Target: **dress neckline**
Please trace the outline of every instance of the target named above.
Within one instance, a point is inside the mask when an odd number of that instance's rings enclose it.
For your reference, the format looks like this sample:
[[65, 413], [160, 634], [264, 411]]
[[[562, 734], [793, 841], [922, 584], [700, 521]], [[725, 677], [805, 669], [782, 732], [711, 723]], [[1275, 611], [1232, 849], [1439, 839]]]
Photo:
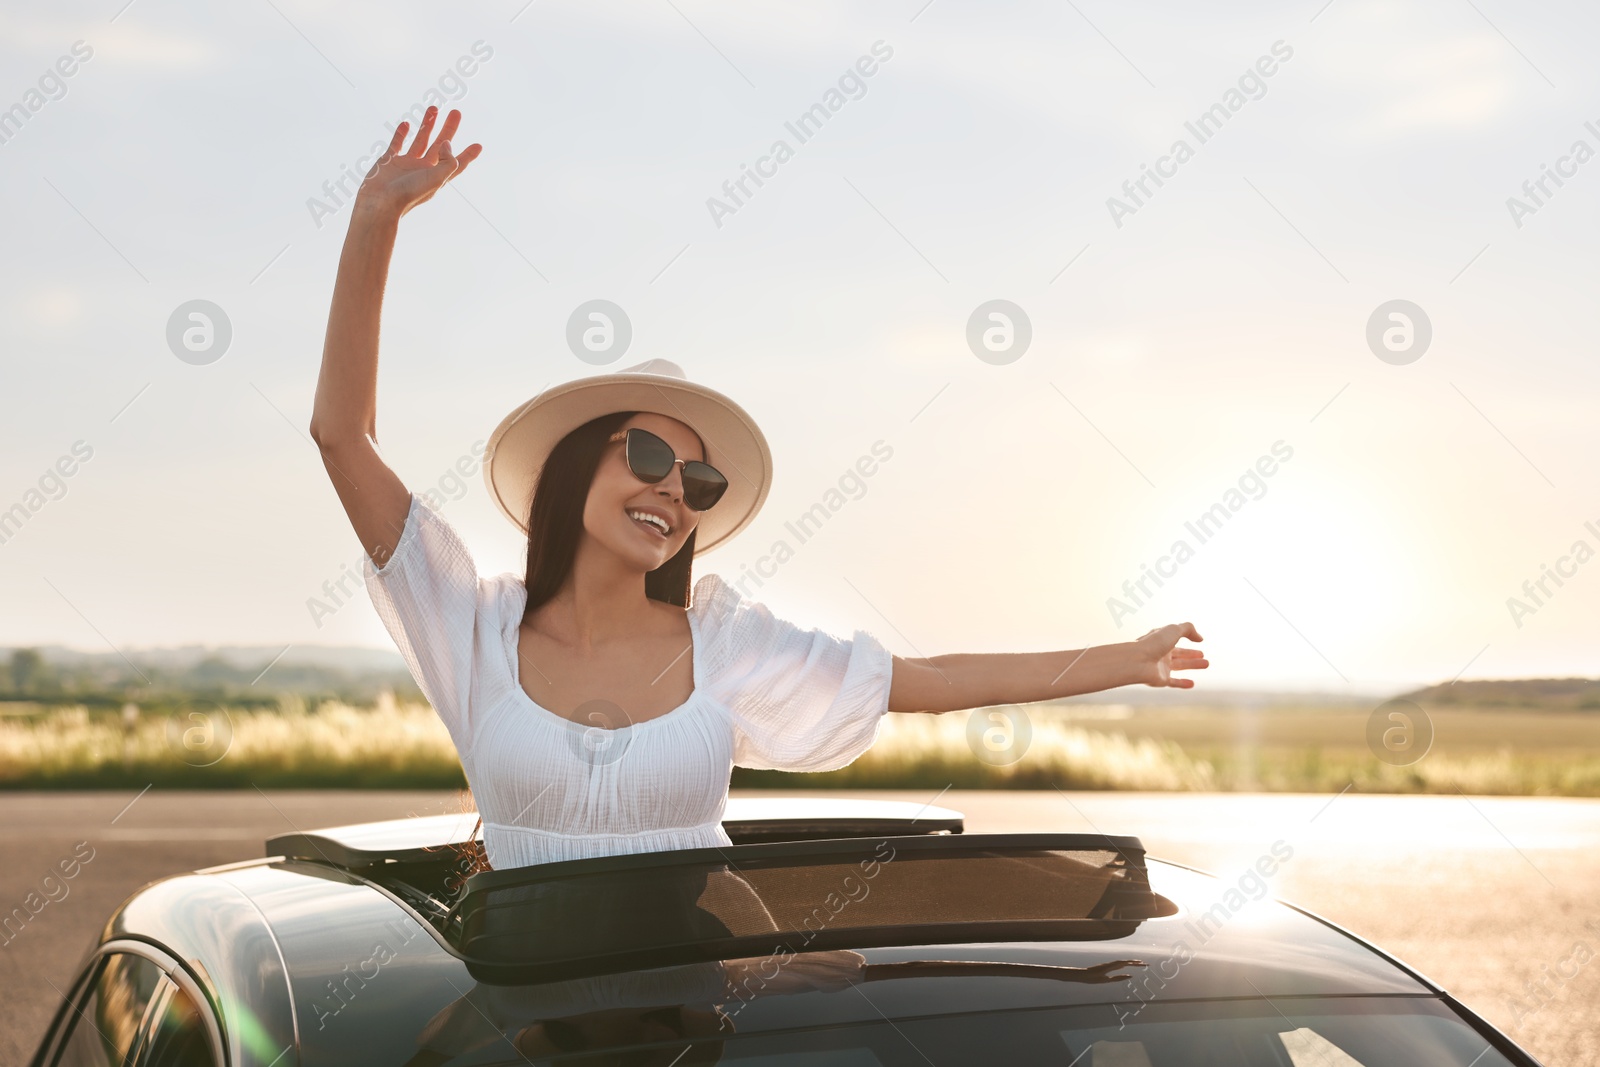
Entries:
[[[526, 606], [527, 594], [525, 584], [512, 574], [507, 583], [513, 588], [502, 624], [503, 647], [514, 695], [540, 714], [568, 726], [583, 730], [606, 728], [578, 722], [546, 708], [531, 697], [521, 684], [518, 638], [521, 620]], [[671, 717], [695, 704], [704, 687], [702, 671], [700, 634], [694, 611], [686, 608], [685, 616], [689, 626], [691, 639], [689, 651], [693, 684], [691, 691], [682, 703], [661, 714], [616, 728], [607, 732], [631, 731]]]

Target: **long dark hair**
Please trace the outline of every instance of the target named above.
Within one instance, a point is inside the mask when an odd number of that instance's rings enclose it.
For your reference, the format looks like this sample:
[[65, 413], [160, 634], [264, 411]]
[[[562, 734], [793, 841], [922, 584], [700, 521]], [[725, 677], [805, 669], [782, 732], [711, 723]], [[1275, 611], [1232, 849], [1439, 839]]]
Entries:
[[[583, 514], [589, 490], [609, 436], [637, 412], [625, 411], [599, 416], [571, 431], [553, 447], [537, 479], [529, 511], [526, 585], [527, 599], [523, 620], [556, 595], [571, 573], [578, 544], [583, 532]], [[646, 596], [681, 607], [688, 607], [696, 530], [691, 532], [681, 549], [661, 566], [646, 574]]]

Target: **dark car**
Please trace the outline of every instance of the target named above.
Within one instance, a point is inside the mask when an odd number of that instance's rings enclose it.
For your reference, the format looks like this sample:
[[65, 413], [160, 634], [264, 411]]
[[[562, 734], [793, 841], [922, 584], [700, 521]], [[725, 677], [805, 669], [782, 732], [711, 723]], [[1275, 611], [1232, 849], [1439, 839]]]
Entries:
[[419, 818], [284, 835], [268, 842], [266, 858], [169, 877], [140, 889], [112, 915], [33, 1060], [34, 1065], [321, 1067], [325, 1065], [689, 1064], [844, 1065], [1046, 1064], [1091, 1067], [1288, 1067], [1292, 1065], [1483, 1067], [1537, 1062], [1426, 978], [1332, 923], [1195, 870], [1146, 858], [1137, 838], [1078, 834], [964, 834], [959, 812], [887, 801], [730, 800], [725, 825], [734, 846], [569, 861], [486, 872], [471, 815]]

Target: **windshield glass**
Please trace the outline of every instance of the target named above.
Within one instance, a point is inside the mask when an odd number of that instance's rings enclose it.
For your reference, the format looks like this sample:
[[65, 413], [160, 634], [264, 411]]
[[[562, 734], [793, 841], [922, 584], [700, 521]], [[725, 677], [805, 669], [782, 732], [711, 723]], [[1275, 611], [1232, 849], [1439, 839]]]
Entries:
[[622, 1026], [616, 1018], [574, 1018], [536, 1025], [504, 1038], [481, 1056], [451, 1060], [451, 1064], [670, 1064], [674, 1067], [716, 1063], [798, 1067], [813, 1065], [919, 1067], [982, 1063], [1070, 1067], [1507, 1067], [1512, 1064], [1446, 1006], [1428, 997], [1277, 997], [1270, 1000], [1160, 1003], [1016, 1011], [895, 1020], [744, 1035], [724, 1031], [720, 1039], [656, 1011], [647, 1031]]

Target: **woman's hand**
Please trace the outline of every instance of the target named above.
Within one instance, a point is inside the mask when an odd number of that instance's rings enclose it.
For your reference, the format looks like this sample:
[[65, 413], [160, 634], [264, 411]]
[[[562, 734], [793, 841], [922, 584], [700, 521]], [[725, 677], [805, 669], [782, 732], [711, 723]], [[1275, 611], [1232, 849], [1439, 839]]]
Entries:
[[437, 106], [429, 106], [409, 151], [401, 152], [408, 126], [404, 121], [396, 128], [389, 147], [367, 173], [357, 193], [357, 200], [375, 206], [386, 207], [400, 217], [417, 205], [427, 201], [449, 180], [459, 175], [481, 153], [482, 145], [475, 142], [458, 156], [453, 154], [450, 142], [460, 122], [460, 110], [452, 110], [430, 146], [428, 139], [437, 115]]
[[1190, 622], [1179, 624], [1170, 624], [1150, 631], [1133, 643], [1136, 661], [1137, 682], [1151, 686], [1160, 687], [1193, 688], [1194, 680], [1172, 678], [1172, 671], [1205, 668], [1210, 665], [1203, 652], [1197, 649], [1176, 647], [1179, 640], [1186, 637], [1197, 642], [1204, 640]]

